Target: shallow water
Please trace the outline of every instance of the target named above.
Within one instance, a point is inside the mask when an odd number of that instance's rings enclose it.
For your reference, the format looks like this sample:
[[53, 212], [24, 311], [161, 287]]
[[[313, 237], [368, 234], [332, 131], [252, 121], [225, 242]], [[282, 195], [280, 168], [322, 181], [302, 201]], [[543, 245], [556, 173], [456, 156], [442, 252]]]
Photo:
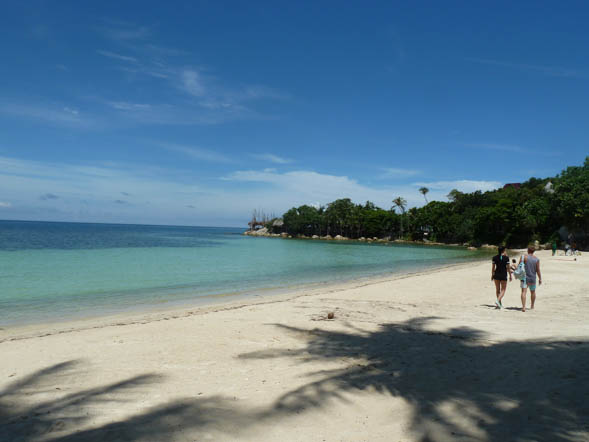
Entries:
[[254, 238], [241, 235], [244, 229], [224, 228], [0, 221], [0, 325], [26, 324], [121, 312], [127, 310], [145, 310], [157, 307], [211, 301], [220, 295], [236, 295], [249, 296], [263, 291], [314, 283], [327, 283], [390, 273], [407, 273], [484, 257], [482, 253], [459, 248], [406, 245], [391, 245], [344, 242]]

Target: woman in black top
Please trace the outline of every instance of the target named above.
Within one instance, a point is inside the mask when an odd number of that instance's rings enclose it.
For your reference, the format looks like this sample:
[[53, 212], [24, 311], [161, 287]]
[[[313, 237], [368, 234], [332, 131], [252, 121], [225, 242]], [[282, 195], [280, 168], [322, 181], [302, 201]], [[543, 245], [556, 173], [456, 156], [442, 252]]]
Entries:
[[491, 280], [494, 281], [496, 289], [496, 296], [497, 298], [495, 302], [497, 308], [503, 308], [502, 301], [505, 294], [507, 283], [507, 275], [509, 272], [509, 279], [512, 280], [512, 271], [511, 271], [509, 258], [506, 254], [505, 247], [498, 247], [498, 254], [492, 258], [492, 273]]

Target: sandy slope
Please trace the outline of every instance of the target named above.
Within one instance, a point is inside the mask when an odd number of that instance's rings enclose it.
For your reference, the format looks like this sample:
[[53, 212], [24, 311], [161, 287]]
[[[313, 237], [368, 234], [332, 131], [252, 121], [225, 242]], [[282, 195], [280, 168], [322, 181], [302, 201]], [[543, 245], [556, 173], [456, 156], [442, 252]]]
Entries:
[[[575, 262], [569, 257], [552, 257], [540, 251], [545, 284], [539, 287], [536, 311], [521, 312], [517, 282], [510, 283], [502, 312], [493, 308], [494, 291], [490, 278], [490, 263], [463, 266], [407, 277], [312, 290], [295, 296], [267, 299], [254, 304], [105, 319], [52, 326], [0, 331], [0, 440], [278, 440], [282, 441], [535, 440], [589, 440], [589, 260], [585, 255]], [[328, 311], [335, 311], [335, 320], [325, 320]]]

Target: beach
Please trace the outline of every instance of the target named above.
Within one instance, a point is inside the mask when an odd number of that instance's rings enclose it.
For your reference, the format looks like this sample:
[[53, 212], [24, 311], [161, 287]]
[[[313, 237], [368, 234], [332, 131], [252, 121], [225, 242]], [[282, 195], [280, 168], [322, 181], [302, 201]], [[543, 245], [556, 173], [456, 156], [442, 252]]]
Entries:
[[521, 312], [519, 281], [509, 282], [503, 310], [495, 309], [490, 260], [403, 275], [360, 280], [212, 306], [128, 314], [49, 324], [8, 327], [0, 331], [0, 440], [193, 440], [370, 441], [531, 440], [562, 441], [589, 440], [589, 260], [585, 257], [551, 256], [550, 251], [539, 251], [543, 278], [534, 310]]

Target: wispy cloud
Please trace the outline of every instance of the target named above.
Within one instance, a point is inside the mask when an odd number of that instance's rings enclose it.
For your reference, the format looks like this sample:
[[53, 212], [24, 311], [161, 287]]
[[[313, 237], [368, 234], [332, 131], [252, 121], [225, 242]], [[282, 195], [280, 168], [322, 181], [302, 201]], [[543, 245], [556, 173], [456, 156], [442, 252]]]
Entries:
[[383, 173], [379, 177], [384, 179], [387, 178], [391, 178], [400, 179], [415, 176], [421, 173], [419, 170], [412, 169], [398, 168], [382, 168]]
[[104, 50], [97, 50], [97, 53], [105, 57], [106, 57], [122, 61], [131, 62], [135, 63], [138, 61], [137, 58], [131, 56], [125, 55], [123, 55], [116, 53]]
[[286, 164], [291, 163], [294, 161], [288, 158], [281, 157], [277, 155], [269, 153], [264, 153], [266, 154], [251, 154], [251, 157], [262, 161], [266, 161], [271, 162], [277, 164]]
[[142, 111], [147, 110], [152, 108], [151, 104], [139, 103], [134, 103], [122, 101], [111, 101], [106, 103], [111, 107], [118, 110], [125, 111]]
[[0, 208], [8, 208], [12, 207], [12, 204], [10, 202], [0, 201]]
[[55, 125], [60, 125], [74, 127], [90, 127], [95, 125], [96, 121], [82, 115], [79, 110], [68, 106], [37, 104], [26, 104], [12, 103], [0, 105], [0, 113], [25, 119], [40, 120]]
[[195, 70], [183, 70], [181, 73], [181, 82], [182, 89], [186, 91], [189, 94], [198, 97], [202, 97], [205, 93], [205, 88], [201, 76], [199, 72]]
[[[122, 96], [109, 99], [109, 106], [133, 122], [141, 124], [197, 124], [201, 125], [218, 124], [232, 120], [248, 118], [264, 118], [257, 110], [258, 102], [266, 100], [284, 100], [289, 98], [287, 93], [262, 85], [241, 85], [237, 87], [229, 84], [220, 77], [207, 74], [210, 70], [194, 64], [185, 58], [191, 54], [183, 50], [171, 48], [154, 41], [154, 36], [149, 28], [124, 21], [106, 20], [106, 25], [99, 28], [99, 32], [109, 40], [114, 40], [117, 50], [98, 49], [97, 53], [114, 61], [124, 61], [112, 67], [125, 74], [127, 81], [143, 81], [140, 77], [148, 77], [152, 80], [161, 80], [160, 97], [165, 97], [168, 91], [167, 102], [142, 103], [135, 105], [132, 100]], [[185, 96], [178, 100], [177, 90], [184, 92]], [[181, 61], [174, 57], [182, 57]]]
[[533, 71], [549, 76], [573, 78], [589, 78], [589, 73], [587, 70], [581, 70], [572, 68], [556, 66], [548, 66], [531, 64], [505, 61], [491, 59], [475, 58], [467, 58], [469, 61], [480, 64], [499, 66], [522, 70]]
[[500, 187], [503, 183], [496, 181], [468, 180], [450, 180], [448, 181], [422, 182], [413, 183], [413, 186], [418, 187], [426, 187], [431, 190], [441, 191], [446, 193], [453, 189], [456, 189], [462, 192], [473, 192], [478, 190], [483, 191], [489, 191], [494, 190]]
[[520, 153], [533, 154], [545, 156], [560, 156], [560, 151], [556, 149], [552, 149], [549, 151], [543, 149], [535, 148], [525, 147], [518, 145], [512, 144], [490, 143], [467, 143], [463, 145], [466, 147], [478, 149], [499, 151], [503, 152], [514, 153]]
[[197, 147], [192, 146], [188, 146], [166, 143], [162, 143], [160, 146], [170, 151], [177, 152], [190, 157], [194, 159], [204, 161], [218, 163], [232, 163], [235, 161], [233, 159], [225, 155], [209, 150]]
[[38, 198], [41, 200], [52, 200], [59, 199], [59, 196], [56, 195], [51, 193], [45, 193]]
[[121, 42], [144, 39], [150, 36], [151, 32], [149, 28], [145, 26], [139, 26], [133, 23], [119, 20], [105, 19], [105, 25], [99, 28], [102, 34], [109, 39]]

